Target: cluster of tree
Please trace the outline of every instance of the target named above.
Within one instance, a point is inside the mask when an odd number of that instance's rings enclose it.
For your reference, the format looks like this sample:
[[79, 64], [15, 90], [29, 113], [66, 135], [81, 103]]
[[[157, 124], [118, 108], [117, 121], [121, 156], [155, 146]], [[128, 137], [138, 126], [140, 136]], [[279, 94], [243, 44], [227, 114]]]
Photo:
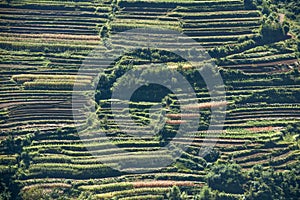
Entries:
[[15, 172], [15, 169], [11, 168], [9, 168], [7, 172], [6, 170], [5, 173], [0, 173], [0, 199], [3, 200], [8, 200], [12, 199], [16, 200], [20, 199], [19, 196], [20, 188], [18, 183], [14, 180], [13, 176]]
[[33, 139], [34, 135], [32, 134], [27, 134], [25, 138], [17, 137], [13, 136], [18, 134], [15, 132], [14, 132], [9, 135], [8, 136], [5, 140], [1, 141], [1, 146], [2, 146], [5, 153], [8, 154], [21, 154], [22, 150], [23, 147], [26, 146], [30, 145]]
[[242, 194], [243, 192], [243, 185], [245, 182], [245, 178], [241, 171], [240, 165], [233, 164], [223, 165], [225, 164], [221, 165], [217, 165], [213, 166], [211, 170], [207, 176], [207, 182], [210, 187], [214, 190], [217, 190], [223, 192], [229, 193]]
[[297, 123], [291, 124], [287, 126], [285, 130], [283, 130], [283, 134], [298, 134], [299, 136], [300, 132], [300, 124], [299, 122]]
[[263, 41], [266, 43], [277, 41], [283, 39], [289, 31], [289, 25], [286, 21], [282, 22], [279, 21], [278, 11], [277, 7], [273, 4], [271, 0], [257, 0], [256, 3], [261, 10], [261, 11], [264, 15], [264, 17], [260, 30], [260, 32], [262, 36]]
[[20, 189], [19, 185], [16, 181], [19, 180], [24, 176], [24, 170], [28, 169], [31, 159], [30, 154], [26, 151], [22, 147], [30, 145], [33, 139], [34, 135], [32, 134], [27, 134], [24, 138], [13, 136], [18, 134], [16, 132], [12, 132], [6, 139], [1, 142], [1, 146], [3, 147], [3, 152], [6, 154], [11, 154], [16, 155], [16, 161], [11, 161], [7, 163], [7, 169], [6, 169], [0, 173], [0, 199], [19, 199], [19, 195]]
[[300, 180], [299, 174], [300, 176], [299, 166], [297, 166], [289, 172], [281, 173], [283, 172], [275, 172], [274, 169], [270, 168], [267, 170], [263, 170], [262, 166], [254, 166], [247, 175], [248, 182], [245, 186], [245, 195], [247, 200], [251, 200], [260, 199], [264, 200], [271, 199], [297, 199], [300, 195]]
[[[284, 13], [287, 18], [295, 21], [299, 21], [300, 17], [300, 1], [296, 0], [272, 0], [273, 3]], [[291, 24], [291, 26], [292, 34], [296, 36], [297, 41], [297, 45], [298, 55], [299, 57], [300, 47], [300, 28], [297, 22], [293, 24]], [[284, 25], [284, 29], [288, 29], [285, 27], [288, 25]]]
[[216, 58], [224, 57], [228, 55], [233, 54], [240, 53], [248, 49], [252, 48], [256, 46], [256, 41], [260, 40], [258, 39], [260, 38], [252, 38], [254, 39], [245, 38], [241, 43], [234, 45], [226, 45], [218, 47], [212, 48], [214, 49], [209, 50], [209, 53], [211, 57]]
[[279, 88], [272, 88], [270, 89], [265, 90], [257, 92], [256, 92], [247, 97], [242, 98], [238, 101], [235, 103], [243, 103], [241, 104], [258, 102], [275, 103], [297, 103], [300, 98], [300, 91], [298, 90], [294, 90], [290, 89], [290, 90]]
[[284, 11], [286, 15], [289, 19], [296, 20], [298, 17], [299, 19], [300, 9], [300, 2], [297, 0], [272, 0], [272, 2], [280, 8], [284, 8]]
[[289, 30], [289, 26], [286, 22], [282, 27], [282, 24], [279, 22], [277, 17], [274, 16], [276, 15], [270, 15], [270, 16], [264, 19], [260, 28], [260, 32], [262, 37], [262, 40], [266, 43], [277, 41], [278, 41], [284, 38], [288, 32]]
[[[275, 172], [273, 168], [264, 169], [261, 165], [257, 165], [247, 172], [242, 172], [240, 166], [236, 164], [226, 164], [216, 165], [211, 168], [210, 172], [207, 176], [207, 182], [209, 187], [205, 187], [198, 196], [198, 199], [209, 199], [213, 200], [224, 199], [237, 199], [234, 194], [243, 194], [245, 200], [254, 200], [258, 199], [262, 200], [277, 199], [291, 199], [289, 200], [297, 199], [300, 195], [300, 167], [295, 165], [295, 168], [287, 172]], [[221, 192], [229, 193], [233, 194], [233, 195], [226, 195]]]

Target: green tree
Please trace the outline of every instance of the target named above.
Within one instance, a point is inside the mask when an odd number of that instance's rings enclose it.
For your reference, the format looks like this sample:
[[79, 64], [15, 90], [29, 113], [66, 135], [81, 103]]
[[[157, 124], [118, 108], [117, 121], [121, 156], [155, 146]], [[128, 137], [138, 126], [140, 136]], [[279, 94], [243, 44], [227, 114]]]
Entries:
[[263, 14], [268, 15], [271, 13], [270, 4], [270, 2], [266, 0], [263, 0], [262, 3], [261, 7], [262, 9], [261, 10]]
[[241, 170], [241, 168], [238, 164], [225, 164], [217, 165], [213, 166], [207, 177], [208, 184], [212, 189], [230, 193], [239, 193], [239, 194], [243, 193], [243, 184], [245, 183], [245, 179], [244, 175]]
[[0, 192], [1, 190], [0, 195], [0, 200], [7, 200], [11, 199], [11, 193], [5, 183], [1, 181], [0, 184]]
[[282, 28], [280, 23], [272, 20], [270, 19], [268, 19], [263, 21], [260, 29], [260, 33], [262, 36], [263, 41], [268, 43], [270, 42], [277, 41], [283, 38], [284, 34], [285, 35]]
[[265, 170], [260, 166], [255, 166], [249, 173], [249, 180], [246, 187], [248, 188], [246, 194], [246, 199], [252, 200], [257, 199], [281, 199], [298, 200], [300, 195], [300, 181], [299, 177], [300, 173], [300, 167], [295, 165], [295, 168], [286, 172], [276, 172], [271, 168]]
[[290, 31], [290, 27], [288, 23], [285, 23], [283, 26], [283, 30], [285, 35]]
[[206, 186], [204, 186], [201, 190], [200, 194], [195, 196], [194, 200], [215, 200], [216, 198], [216, 194], [212, 191], [210, 187]]
[[181, 193], [180, 188], [177, 186], [173, 186], [167, 194], [167, 199], [170, 200], [183, 200], [188, 199], [188, 198], [185, 192]]

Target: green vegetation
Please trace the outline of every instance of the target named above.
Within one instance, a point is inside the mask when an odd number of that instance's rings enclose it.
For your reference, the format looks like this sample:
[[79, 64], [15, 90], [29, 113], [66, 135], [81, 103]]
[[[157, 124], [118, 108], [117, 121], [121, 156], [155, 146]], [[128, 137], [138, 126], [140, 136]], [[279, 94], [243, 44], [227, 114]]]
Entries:
[[[2, 0], [0, 11], [0, 72], [0, 199], [139, 199], [251, 200], [288, 199], [299, 199], [300, 118], [299, 59], [300, 43], [299, 2], [294, 0], [207, 0], [203, 1], [181, 0], [117, 0], [73, 1], [45, 0], [41, 1], [27, 0]], [[113, 42], [120, 48], [130, 49], [146, 37], [137, 33], [126, 43], [122, 41], [111, 41], [114, 34], [134, 28], [166, 28], [179, 31], [197, 41], [210, 55], [223, 79], [226, 90], [226, 102], [212, 101], [204, 80], [197, 71], [206, 63], [197, 63], [193, 66], [181, 57], [168, 51], [146, 48], [128, 52], [110, 64], [100, 76], [95, 95], [96, 111], [87, 117], [78, 112], [79, 124], [74, 124], [72, 101], [72, 91], [75, 84], [84, 90], [92, 85], [95, 72], [94, 66], [90, 66], [81, 77], [77, 75], [77, 71], [90, 52], [100, 44], [104, 45], [98, 50], [106, 56]], [[171, 70], [172, 82], [178, 86], [175, 93], [157, 84], [149, 84], [139, 88], [129, 100], [110, 99], [113, 91], [145, 82], [145, 77], [155, 74], [165, 84], [167, 80], [163, 73]], [[225, 124], [222, 131], [208, 130], [211, 118], [212, 109], [227, 105]], [[177, 71], [190, 82], [197, 99], [191, 99], [190, 92], [181, 90], [179, 81], [173, 77]], [[170, 143], [173, 151], [178, 151], [175, 145], [184, 145], [188, 147], [177, 160], [168, 152], [162, 151], [161, 147]], [[198, 130], [187, 131], [175, 138], [178, 128], [190, 120], [198, 120]], [[179, 97], [200, 115], [200, 120], [192, 114], [181, 113]], [[166, 43], [173, 42], [173, 38], [158, 33], [151, 36]], [[203, 157], [199, 155], [201, 147], [207, 147], [214, 143], [214, 148]], [[139, 78], [122, 76], [130, 70], [135, 73], [142, 69], [143, 73]], [[157, 164], [161, 159], [173, 162], [168, 166], [158, 169]], [[111, 141], [97, 136], [100, 128]], [[152, 122], [154, 118], [166, 122], [158, 125]], [[80, 137], [75, 129], [79, 127], [85, 131]], [[185, 54], [191, 59], [195, 48]], [[116, 107], [115, 113], [110, 111], [112, 101]], [[127, 111], [135, 124], [127, 119]], [[87, 104], [84, 109], [90, 109], [93, 104]], [[132, 173], [121, 172], [115, 169], [122, 169]], [[146, 168], [152, 172], [141, 173]], [[157, 155], [150, 154], [157, 151]]]

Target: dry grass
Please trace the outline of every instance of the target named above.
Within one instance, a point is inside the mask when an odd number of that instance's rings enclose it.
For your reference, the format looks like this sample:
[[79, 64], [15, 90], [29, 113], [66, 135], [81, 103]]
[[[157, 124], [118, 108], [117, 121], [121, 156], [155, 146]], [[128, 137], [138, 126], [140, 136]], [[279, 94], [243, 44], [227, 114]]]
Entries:
[[199, 116], [199, 114], [166, 114], [165, 116], [169, 118], [175, 119], [179, 119], [186, 118], [184, 119], [193, 118], [198, 118]]
[[133, 184], [134, 188], [149, 187], [170, 187], [175, 185], [178, 186], [194, 186], [196, 185], [192, 182], [188, 181], [171, 181], [165, 180], [167, 181], [157, 181], [143, 182], [145, 181], [138, 182], [134, 182]]
[[274, 127], [270, 126], [266, 127], [256, 127], [246, 128], [247, 131], [254, 132], [264, 132], [273, 131], [274, 129]]
[[229, 103], [225, 101], [221, 101], [219, 102], [209, 102], [197, 104], [195, 104], [183, 106], [184, 109], [202, 109], [207, 108], [220, 107], [225, 106]]
[[166, 123], [172, 125], [178, 125], [186, 123], [186, 121], [184, 120], [167, 120]]

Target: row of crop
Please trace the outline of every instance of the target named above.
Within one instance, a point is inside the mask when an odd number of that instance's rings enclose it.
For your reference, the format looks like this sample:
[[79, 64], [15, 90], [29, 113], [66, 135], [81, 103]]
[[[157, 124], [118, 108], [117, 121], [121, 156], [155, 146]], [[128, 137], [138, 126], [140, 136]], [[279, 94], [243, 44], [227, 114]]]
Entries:
[[[243, 6], [242, 4], [234, 3], [232, 4], [228, 4], [224, 6], [219, 4], [220, 5], [213, 5], [209, 6], [205, 5], [190, 7], [181, 7], [174, 9], [174, 12], [181, 13], [196, 13], [200, 11], [210, 12], [214, 12], [219, 11], [219, 12], [228, 11], [232, 11], [243, 10]], [[214, 2], [218, 2], [222, 3], [222, 1], [216, 1]], [[206, 3], [205, 1], [202, 3]]]
[[262, 91], [261, 91], [251, 94], [251, 96], [244, 98], [237, 102], [235, 103], [252, 103], [257, 102], [276, 103], [298, 103], [298, 101], [297, 101], [300, 97], [300, 90], [297, 88], [284, 88], [286, 89], [280, 88], [269, 88], [271, 89], [266, 89]]
[[33, 82], [26, 82], [23, 84], [25, 88], [25, 89], [30, 90], [73, 90], [73, 87], [76, 86], [77, 88], [81, 88], [83, 89], [87, 88], [87, 83], [80, 83], [72, 81], [68, 82], [67, 81], [47, 82], [40, 81], [37, 81]]
[[[62, 26], [65, 22], [66, 24], [65, 28], [70, 29], [71, 27], [76, 28], [74, 25], [78, 24], [80, 26], [77, 28], [84, 27], [92, 27], [96, 28], [97, 24], [98, 26], [102, 24], [103, 24], [107, 21], [106, 17], [107, 18], [106, 14], [100, 15], [90, 15], [89, 17], [77, 15], [64, 15], [59, 17], [55, 17], [58, 15], [47, 15], [46, 13], [28, 14], [22, 13], [24, 14], [19, 14], [20, 11], [13, 14], [11, 13], [3, 13], [2, 19], [4, 20], [0, 23], [0, 24], [5, 27], [5, 25], [10, 24], [10, 28], [12, 28], [23, 27], [28, 28], [36, 26], [40, 27], [41, 26], [50, 26], [52, 23], [54, 26]], [[20, 20], [24, 20], [21, 23]], [[60, 13], [55, 13], [58, 14]]]
[[291, 152], [286, 155], [272, 158], [270, 162], [270, 165], [274, 166], [283, 165], [281, 164], [286, 163], [292, 160], [299, 160], [300, 156], [300, 154], [299, 150], [298, 150]]
[[[133, 19], [119, 19], [119, 18], [114, 20], [114, 23], [122, 24], [126, 24], [130, 22], [131, 22], [132, 25], [136, 24], [137, 25], [141, 24], [148, 25], [165, 26], [179, 26], [179, 22], [176, 20], [172, 21], [168, 20], [169, 21], [157, 20], [152, 20], [140, 19], [140, 18], [133, 21], [131, 20]], [[167, 17], [166, 19], [168, 19]]]
[[[49, 25], [51, 23], [54, 27], [57, 26], [66, 25], [70, 25], [70, 27], [76, 27], [73, 25], [77, 25], [80, 27], [84, 27], [91, 28], [96, 26], [97, 25], [103, 24], [107, 21], [105, 20], [107, 19], [101, 18], [96, 21], [96, 18], [92, 18], [88, 20], [83, 19], [79, 17], [76, 18], [72, 21], [68, 20], [68, 18], [64, 18], [56, 19], [54, 22], [52, 16], [44, 17], [33, 18], [32, 19], [30, 15], [17, 15], [13, 16], [9, 15], [5, 15], [2, 17], [6, 20], [0, 24], [5, 25], [10, 24], [11, 27], [24, 26], [28, 25], [29, 26], [41, 26], [41, 27]], [[25, 20], [21, 22], [17, 20]], [[52, 23], [50, 22], [53, 21]], [[24, 33], [27, 34], [29, 33]]]
[[122, 1], [119, 3], [121, 7], [130, 8], [136, 8], [140, 7], [147, 8], [154, 8], [152, 7], [159, 8], [165, 8], [163, 9], [169, 8], [173, 8], [177, 7], [177, 9], [176, 10], [188, 12], [189, 10], [193, 10], [194, 8], [193, 6], [197, 7], [197, 11], [199, 12], [199, 9], [216, 10], [227, 10], [238, 9], [238, 8], [242, 9], [242, 6], [240, 1], [236, 1], [232, 0], [234, 1], [207, 1], [203, 2], [199, 1], [198, 2], [188, 1], [175, 1], [177, 2], [171, 1], [146, 1], [142, 1], [136, 2], [130, 1]]
[[[236, 42], [240, 39], [239, 38], [243, 37], [244, 36], [237, 35], [227, 35], [223, 36], [209, 36], [195, 37], [191, 37], [194, 39], [198, 42], [202, 43], [203, 42], [209, 43], [210, 42], [224, 42], [231, 41]], [[248, 34], [244, 35], [245, 36], [251, 36], [254, 34], [250, 33], [252, 34]], [[212, 55], [214, 54], [209, 54]]]
[[164, 195], [136, 195], [138, 196], [134, 196], [119, 198], [119, 200], [163, 200], [165, 199]]
[[189, 36], [199, 36], [197, 37], [206, 36], [220, 36], [237, 35], [243, 35], [252, 34], [252, 30], [248, 29], [244, 30], [236, 29], [238, 30], [232, 29], [230, 31], [216, 30], [209, 31], [203, 30], [184, 30], [184, 33]]
[[242, 107], [240, 106], [234, 109], [235, 110], [231, 110], [228, 112], [232, 115], [241, 112], [247, 113], [251, 113], [253, 111], [260, 111], [264, 112], [265, 111], [269, 112], [274, 110], [275, 111], [282, 111], [286, 110], [292, 112], [296, 110], [300, 109], [300, 105], [298, 104], [282, 104], [278, 103], [273, 104], [262, 103], [254, 105], [254, 104], [247, 106]]
[[247, 18], [258, 17], [260, 16], [260, 13], [257, 11], [234, 11], [236, 12], [228, 11], [224, 11], [222, 12], [207, 12], [189, 13], [173, 13], [169, 15], [172, 16], [180, 16], [184, 19], [182, 20], [190, 20], [207, 19], [226, 18], [240, 18], [238, 17], [244, 18], [249, 17]]
[[245, 21], [227, 21], [224, 20], [220, 21], [212, 22], [194, 23], [184, 23], [182, 27], [183, 29], [188, 28], [190, 29], [188, 30], [194, 30], [191, 28], [195, 28], [196, 31], [197, 29], [198, 28], [210, 28], [227, 27], [236, 27], [240, 28], [247, 27], [258, 27], [260, 23], [258, 22], [260, 21], [251, 21], [253, 20]]
[[85, 166], [98, 164], [105, 163], [105, 164], [110, 163], [121, 163], [118, 165], [122, 168], [142, 168], [151, 167], [153, 168], [158, 165], [159, 161], [162, 159], [165, 161], [172, 161], [171, 157], [167, 155], [163, 155], [163, 157], [159, 151], [157, 151], [158, 156], [156, 155], [152, 155], [147, 152], [138, 152], [124, 153], [120, 150], [115, 150], [113, 153], [108, 150], [108, 152], [103, 151], [103, 156], [101, 152], [96, 152], [97, 156], [91, 158], [84, 156], [78, 158], [74, 157], [72, 158], [68, 156], [50, 155], [41, 156], [37, 157], [37, 156], [32, 159], [35, 164], [56, 163], [68, 163], [74, 165], [80, 165]]
[[[77, 157], [84, 156], [90, 156], [92, 152], [99, 155], [100, 154], [106, 155], [105, 154], [117, 153], [115, 152], [121, 151], [120, 149], [115, 149], [109, 148], [111, 149], [107, 149], [96, 151], [83, 151], [65, 150], [66, 149], [61, 150], [57, 150], [55, 153], [61, 153], [67, 156], [73, 156]], [[134, 152], [135, 151], [155, 151], [159, 150], [160, 147], [152, 147], [148, 148], [138, 147], [133, 148], [135, 149], [131, 148], [123, 148], [122, 147], [122, 151]], [[42, 149], [37, 152], [42, 153], [48, 153], [47, 149], [42, 150]], [[53, 153], [55, 152], [51, 152]]]
[[275, 112], [263, 113], [256, 112], [252, 114], [243, 114], [232, 116], [228, 116], [227, 120], [233, 121], [238, 120], [244, 121], [252, 119], [256, 119], [271, 118], [282, 118], [287, 117], [285, 118], [294, 117], [298, 117], [300, 116], [299, 113], [287, 112], [283, 113], [279, 112]]
[[111, 183], [99, 185], [89, 185], [79, 186], [79, 189], [84, 190], [93, 191], [99, 193], [115, 192], [116, 191], [127, 190], [137, 188], [141, 188], [160, 187], [170, 187], [174, 185], [179, 186], [194, 186], [194, 183], [189, 181], [141, 181], [137, 182], [123, 182]]
[[[116, 22], [112, 24], [111, 30], [116, 32], [130, 30], [130, 29], [141, 28], [159, 28], [159, 26], [158, 25], [144, 24], [135, 24], [129, 23], [131, 24], [126, 23], [122, 23]], [[164, 26], [164, 28], [169, 29], [175, 30], [179, 30], [180, 32], [180, 27], [178, 26], [171, 25], [168, 25]]]
[[[18, 37], [27, 38], [42, 38], [53, 39], [57, 39], [61, 41], [62, 40], [79, 40], [83, 42], [83, 41], [88, 40], [99, 40], [99, 36], [83, 35], [78, 35], [60, 34], [49, 34], [45, 33], [41, 34], [30, 34], [26, 33], [21, 35], [17, 34], [7, 33], [1, 33], [1, 36], [9, 37], [14, 38]], [[16, 51], [13, 55], [18, 54]], [[7, 52], [10, 53], [12, 52]]]
[[43, 37], [36, 38], [38, 37], [33, 38], [13, 37], [0, 37], [0, 41], [13, 42], [26, 42], [35, 44], [44, 43], [46, 42], [50, 44], [61, 44], [61, 43], [73, 45], [86, 45], [95, 46], [99, 44], [99, 39], [94, 40], [90, 40], [92, 39], [81, 41], [83, 40], [70, 40], [62, 39], [45, 38], [42, 34], [41, 36]]
[[38, 188], [58, 188], [56, 187], [63, 188], [69, 188], [73, 187], [69, 184], [65, 183], [57, 183], [53, 182], [55, 183], [43, 183], [35, 184], [23, 187], [22, 191], [23, 190], [24, 191], [29, 190], [33, 188], [37, 189]]
[[[27, 28], [30, 29], [38, 28], [41, 30], [45, 29], [45, 30], [49, 29], [64, 28], [67, 30], [63, 30], [66, 31], [69, 29], [72, 30], [79, 30], [86, 29], [87, 32], [93, 30], [95, 27], [95, 25], [91, 24], [75, 24], [71, 23], [71, 24], [67, 22], [62, 24], [58, 23], [51, 23], [51, 24], [40, 22], [36, 21], [38, 22], [31, 23], [31, 24], [27, 22], [28, 23], [17, 23], [9, 22], [14, 24], [11, 25], [11, 29], [15, 30], [16, 29], [22, 27], [24, 27], [25, 31]], [[7, 24], [2, 24], [5, 25]], [[66, 29], [67, 27], [68, 29]]]
[[[68, 16], [61, 16], [63, 17], [52, 15], [38, 15], [39, 13], [35, 15], [24, 14], [15, 13], [14, 15], [8, 14], [3, 13], [1, 17], [4, 21], [5, 19], [5, 23], [3, 21], [2, 24], [5, 24], [10, 23], [12, 24], [17, 23], [15, 24], [20, 24], [19, 20], [24, 20], [24, 22], [44, 22], [45, 24], [49, 24], [49, 21], [53, 21], [53, 19], [56, 19], [55, 23], [65, 23], [63, 22], [75, 24], [78, 22], [80, 24], [88, 24], [88, 23], [96, 25], [103, 24], [108, 20], [104, 18], [91, 17], [87, 17], [89, 18], [77, 16], [75, 15], [70, 17]], [[26, 33], [24, 34], [29, 34], [27, 33]]]
[[[11, 118], [8, 120], [11, 126], [14, 122], [18, 122], [22, 121], [24, 125], [27, 123], [33, 123], [37, 122], [37, 124], [43, 124], [44, 119], [47, 118], [49, 119], [49, 122], [53, 122], [58, 121], [66, 123], [70, 123], [72, 121], [73, 117], [71, 114], [53, 113], [39, 113], [33, 112], [29, 115], [30, 114], [26, 114], [12, 115]], [[36, 116], [31, 116], [34, 114]], [[48, 115], [52, 114], [51, 115], [51, 116]]]
[[[279, 118], [277, 119], [284, 118], [289, 118], [293, 117], [297, 118], [299, 116], [299, 112], [287, 111], [288, 112], [277, 111], [277, 112], [270, 110], [272, 111], [263, 112], [265, 111], [260, 112], [256, 111], [253, 111], [253, 113], [237, 113], [233, 115], [230, 115], [229, 113], [227, 120], [232, 120], [230, 121], [238, 120], [245, 121], [252, 119], [252, 120], [256, 119], [257, 120], [265, 118]], [[256, 130], [260, 130], [255, 128], [256, 129], [252, 129], [253, 131]], [[270, 126], [271, 125], [267, 126], [270, 127]], [[262, 127], [264, 127], [263, 125]], [[261, 128], [260, 126], [259, 128]], [[248, 130], [250, 130], [249, 128]]]
[[[48, 120], [44, 118], [40, 120], [32, 120], [29, 116], [28, 120], [22, 120], [24, 121], [16, 120], [15, 122], [11, 122], [9, 121], [5, 123], [0, 125], [1, 128], [8, 128], [17, 127], [19, 126], [25, 128], [23, 127], [28, 127], [33, 126], [31, 127], [38, 126], [39, 126], [43, 124], [57, 124], [58, 122], [58, 120], [54, 119], [48, 119]], [[62, 118], [60, 122], [60, 123], [65, 124], [70, 124], [74, 123], [74, 120], [70, 119], [64, 119], [62, 122]]]
[[130, 196], [141, 195], [145, 194], [145, 193], [149, 195], [151, 194], [155, 195], [160, 194], [165, 194], [168, 190], [169, 192], [169, 188], [139, 188], [135, 189], [132, 189], [120, 191], [110, 192], [108, 193], [98, 194], [94, 196], [98, 199], [110, 199], [117, 196], [118, 197], [126, 197]]
[[[194, 138], [201, 142], [202, 141], [201, 139], [206, 140], [204, 139], [209, 138], [213, 136], [218, 137], [217, 141], [218, 140], [221, 144], [223, 140], [226, 141], [239, 141], [244, 142], [248, 140], [257, 141], [261, 139], [266, 139], [272, 137], [277, 137], [283, 135], [279, 132], [268, 131], [253, 133], [251, 132], [246, 128], [247, 129], [239, 128], [240, 132], [236, 133], [226, 131], [225, 133], [216, 133], [212, 134], [206, 133], [200, 133], [194, 134], [196, 133], [191, 133], [191, 137], [192, 136], [196, 137]], [[262, 129], [258, 127], [257, 127], [257, 129]], [[253, 129], [255, 128], [250, 128]]]
[[[255, 52], [250, 51], [248, 52], [244, 52], [239, 54], [235, 54], [227, 57], [229, 59], [243, 59], [254, 58], [258, 58], [262, 57], [271, 56], [275, 54], [284, 54], [291, 53], [295, 52], [289, 49], [281, 50], [274, 49], [270, 49], [272, 50], [263, 50]], [[250, 50], [252, 50], [251, 48]]]
[[[252, 167], [255, 165], [259, 164], [265, 166], [276, 166], [281, 165], [290, 161], [295, 160], [293, 159], [298, 159], [300, 155], [299, 152], [300, 151], [292, 151], [294, 152], [289, 152], [283, 155], [278, 157], [274, 157], [271, 155], [264, 155], [260, 158], [262, 159], [255, 159], [255, 160], [243, 163], [241, 163], [242, 166], [246, 168]], [[285, 167], [288, 168], [288, 165]]]
[[257, 22], [261, 20], [261, 18], [259, 17], [252, 17], [250, 18], [246, 17], [244, 18], [241, 17], [237, 18], [222, 18], [210, 19], [206, 19], [190, 20], [184, 20], [184, 23], [188, 25], [188, 24], [192, 24], [194, 23], [198, 24], [208, 22], [223, 22], [221, 21], [230, 22], [241, 22], [245, 21], [247, 22], [251, 21], [255, 22], [255, 21]]
[[66, 28], [68, 27], [63, 25], [60, 27], [53, 27], [51, 26], [45, 27], [44, 26], [42, 30], [39, 26], [17, 26], [11, 27], [9, 30], [7, 26], [1, 26], [2, 30], [7, 31], [18, 34], [21, 34], [31, 32], [35, 34], [50, 33], [72, 34], [83, 35], [83, 34], [88, 35], [96, 35], [97, 33], [97, 31], [93, 29], [92, 28], [88, 29], [85, 27], [80, 27]]
[[[246, 89], [245, 91], [241, 91], [244, 95], [248, 95], [254, 92], [260, 92], [261, 90], [262, 89], [255, 90], [253, 87], [252, 91], [250, 88], [247, 90], [247, 87], [256, 86], [281, 86], [285, 85], [285, 86], [289, 85], [293, 86], [296, 82], [292, 80], [284, 80], [283, 78], [278, 78], [277, 77], [275, 78], [254, 79], [247, 79], [243, 80], [231, 81], [225, 83], [235, 88], [238, 87], [242, 87]], [[237, 92], [236, 90], [236, 92], [232, 94], [232, 95], [236, 96], [240, 94], [240, 92]], [[250, 92], [251, 90], [252, 92]]]
[[297, 56], [293, 53], [289, 53], [285, 54], [278, 54], [259, 57], [249, 58], [245, 58], [233, 59], [229, 59], [223, 62], [222, 61], [222, 65], [228, 65], [245, 64], [254, 64], [265, 63], [281, 61], [289, 60], [297, 58], [295, 57]]
[[92, 47], [91, 47], [83, 45], [73, 45], [59, 44], [35, 43], [32, 44], [19, 42], [10, 42], [2, 41], [0, 44], [0, 48], [7, 50], [20, 51], [25, 50], [29, 50], [33, 52], [50, 52], [55, 53], [60, 52], [71, 51], [75, 51], [90, 50], [94, 48]]
[[[34, 8], [56, 10], [73, 10], [76, 8], [78, 8], [92, 11], [94, 6], [94, 4], [92, 2], [88, 1], [70, 1], [70, 0], [62, 2], [60, 1], [55, 0], [55, 1], [50, 0], [46, 0], [39, 2], [34, 1], [30, 0], [26, 0], [22, 1], [10, 1], [6, 2], [4, 1], [2, 5], [8, 7], [6, 8], [15, 7], [30, 8]], [[101, 2], [101, 5], [104, 7], [111, 1], [107, 0], [106, 0]]]
[[13, 74], [12, 79], [17, 82], [22, 83], [29, 81], [40, 80], [38, 81], [45, 80], [45, 79], [50, 81], [51, 80], [83, 80], [87, 81], [91, 80], [92, 77], [88, 76], [66, 75], [59, 75], [41, 74], [17, 74], [19, 75], [14, 75]]
[[42, 164], [31, 164], [28, 170], [27, 178], [35, 177], [36, 178], [44, 178], [48, 177], [55, 178], [94, 178], [96, 177], [101, 178], [109, 176], [115, 176], [121, 174], [117, 171], [111, 168], [112, 166], [116, 167], [116, 165], [111, 165], [109, 166], [100, 164], [96, 165], [76, 165], [72, 164], [56, 163], [44, 163]]
[[[82, 144], [44, 144], [26, 147], [24, 148], [30, 151], [41, 151], [44, 149], [53, 149], [57, 151], [55, 152], [62, 150], [67, 150], [84, 152], [88, 149], [85, 148], [88, 147], [90, 151], [91, 150], [95, 150], [93, 151], [99, 150], [103, 150], [108, 149], [110, 148], [112, 144], [110, 143], [100, 142], [102, 143], [91, 142], [93, 143], [88, 143], [84, 145]], [[140, 140], [142, 141], [134, 140], [129, 140], [125, 141], [114, 141], [113, 144], [118, 146], [123, 148], [130, 147], [132, 148], [137, 147], [159, 147], [159, 142], [157, 141], [146, 141]]]

